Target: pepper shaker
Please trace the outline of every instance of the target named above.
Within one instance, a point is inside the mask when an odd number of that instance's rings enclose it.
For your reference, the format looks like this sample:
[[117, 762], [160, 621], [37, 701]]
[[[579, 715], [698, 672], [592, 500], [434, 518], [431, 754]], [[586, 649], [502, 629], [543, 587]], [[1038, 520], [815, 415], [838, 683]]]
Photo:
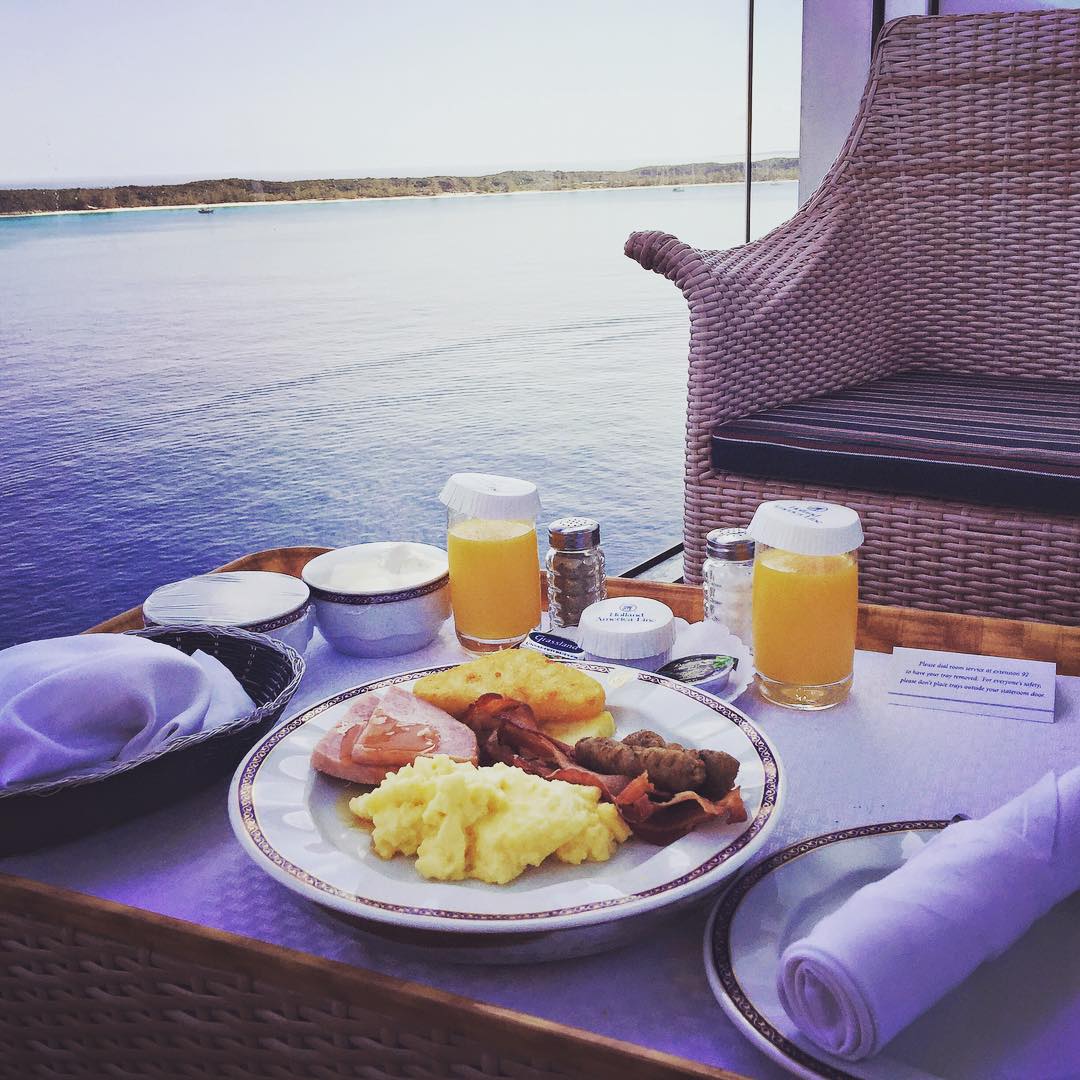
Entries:
[[600, 546], [600, 526], [597, 521], [582, 517], [569, 517], [552, 522], [549, 526], [549, 548], [546, 559], [550, 621], [552, 628], [577, 627], [584, 609], [606, 597], [605, 558]]
[[751, 605], [755, 544], [744, 528], [723, 528], [708, 532], [706, 539], [706, 559], [703, 565], [703, 587], [705, 619], [723, 624], [747, 646], [752, 648], [752, 628]]

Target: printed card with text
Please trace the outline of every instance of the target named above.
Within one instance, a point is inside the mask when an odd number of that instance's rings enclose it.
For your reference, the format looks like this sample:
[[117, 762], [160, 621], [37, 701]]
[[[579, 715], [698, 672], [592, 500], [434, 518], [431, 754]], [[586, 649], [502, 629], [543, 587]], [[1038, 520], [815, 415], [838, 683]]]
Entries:
[[896, 647], [886, 688], [888, 703], [894, 706], [1052, 723], [1054, 719], [1056, 666], [1050, 662], [1001, 658]]

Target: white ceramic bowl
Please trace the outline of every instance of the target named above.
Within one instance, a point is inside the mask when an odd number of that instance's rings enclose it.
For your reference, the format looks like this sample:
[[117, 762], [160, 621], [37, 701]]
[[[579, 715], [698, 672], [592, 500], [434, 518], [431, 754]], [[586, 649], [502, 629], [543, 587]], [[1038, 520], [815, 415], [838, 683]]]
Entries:
[[416, 651], [431, 642], [450, 613], [448, 565], [446, 551], [429, 545], [410, 542], [380, 542], [349, 546], [324, 553], [306, 564], [301, 576], [310, 589], [320, 631], [335, 649], [349, 655], [368, 657], [402, 655]]
[[201, 575], [160, 586], [143, 603], [143, 621], [145, 626], [219, 626], [234, 627], [270, 636], [303, 655], [311, 639], [316, 622], [309, 587], [290, 575], [263, 571], [232, 571]]

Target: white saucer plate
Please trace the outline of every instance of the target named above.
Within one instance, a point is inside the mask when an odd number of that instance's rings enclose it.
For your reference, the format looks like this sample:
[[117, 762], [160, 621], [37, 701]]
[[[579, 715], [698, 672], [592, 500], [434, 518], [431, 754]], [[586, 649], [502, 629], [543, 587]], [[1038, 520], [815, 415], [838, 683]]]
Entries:
[[1080, 893], [1058, 905], [1002, 956], [987, 963], [873, 1056], [855, 1064], [826, 1054], [801, 1034], [781, 1006], [775, 985], [781, 952], [863, 886], [894, 871], [948, 823], [941, 820], [885, 823], [844, 830], [807, 840], [772, 855], [735, 880], [715, 907], [705, 931], [705, 963], [710, 985], [722, 1008], [748, 1039], [798, 1077], [832, 1080], [929, 1080], [1066, 1080], [1080, 1075]]
[[339, 693], [279, 726], [256, 745], [236, 773], [230, 793], [230, 819], [243, 848], [261, 869], [299, 894], [364, 923], [466, 935], [531, 933], [589, 926], [685, 905], [722, 881], [762, 845], [777, 820], [786, 783], [772, 745], [743, 713], [727, 703], [654, 674], [603, 664], [574, 664], [602, 682], [620, 735], [645, 727], [686, 745], [724, 750], [740, 759], [739, 784], [749, 818], [740, 824], [705, 824], [668, 846], [658, 847], [633, 838], [622, 845], [610, 861], [572, 866], [550, 860], [503, 887], [475, 881], [439, 882], [424, 880], [405, 856], [383, 861], [372, 851], [368, 835], [347, 810], [348, 799], [365, 789], [316, 773], [310, 766], [311, 750], [359, 695], [397, 684], [407, 689], [430, 669], [388, 677]]

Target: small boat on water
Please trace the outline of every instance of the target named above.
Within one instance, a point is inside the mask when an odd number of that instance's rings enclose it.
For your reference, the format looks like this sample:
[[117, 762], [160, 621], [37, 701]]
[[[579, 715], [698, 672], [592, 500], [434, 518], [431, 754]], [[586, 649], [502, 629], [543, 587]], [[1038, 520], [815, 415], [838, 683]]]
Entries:
[[202, 207], [198, 209], [198, 214], [210, 214], [214, 213], [214, 209], [209, 207]]
[[685, 188], [680, 186], [672, 187], [672, 191], [677, 193], [680, 192], [684, 192]]

